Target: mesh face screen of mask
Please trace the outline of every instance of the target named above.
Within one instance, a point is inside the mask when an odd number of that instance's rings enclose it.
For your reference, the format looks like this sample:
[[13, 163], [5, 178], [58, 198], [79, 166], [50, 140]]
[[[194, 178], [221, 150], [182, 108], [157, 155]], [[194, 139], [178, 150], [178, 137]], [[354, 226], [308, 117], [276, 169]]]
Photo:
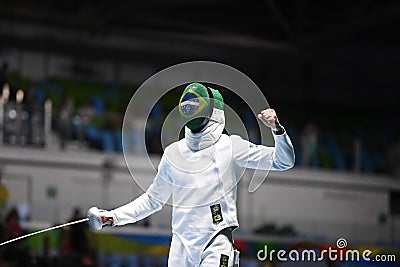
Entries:
[[198, 97], [194, 94], [190, 92], [186, 94], [185, 94], [182, 100], [181, 107], [183, 114], [187, 115], [185, 116], [190, 116], [194, 114], [198, 109], [200, 105], [200, 103]]

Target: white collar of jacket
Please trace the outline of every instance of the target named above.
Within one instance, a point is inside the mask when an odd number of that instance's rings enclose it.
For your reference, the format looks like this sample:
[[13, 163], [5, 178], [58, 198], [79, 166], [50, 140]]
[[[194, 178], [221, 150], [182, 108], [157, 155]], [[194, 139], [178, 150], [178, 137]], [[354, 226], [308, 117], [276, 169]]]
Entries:
[[224, 111], [219, 109], [214, 108], [212, 115], [209, 121], [204, 128], [204, 129], [197, 133], [193, 133], [188, 127], [185, 127], [185, 137], [187, 146], [192, 150], [197, 151], [208, 147], [212, 145], [218, 141], [225, 127], [225, 118]]

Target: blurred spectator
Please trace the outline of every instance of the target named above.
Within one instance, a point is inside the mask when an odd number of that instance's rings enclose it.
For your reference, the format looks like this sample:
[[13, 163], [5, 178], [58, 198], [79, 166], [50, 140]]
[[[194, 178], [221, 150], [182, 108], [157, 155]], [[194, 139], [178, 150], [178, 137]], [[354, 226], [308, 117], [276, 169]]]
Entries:
[[37, 98], [36, 96], [36, 92], [35, 88], [31, 87], [29, 87], [26, 91], [23, 101], [24, 109], [30, 113], [28, 114], [31, 114], [41, 108], [41, 104]]
[[[18, 242], [13, 243], [9, 244], [4, 248], [4, 260], [13, 264], [10, 266], [29, 266], [30, 259], [29, 252], [21, 247], [22, 243]], [[19, 216], [18, 211], [14, 206], [9, 212], [6, 217], [5, 226], [5, 240], [12, 239], [20, 236], [23, 234], [22, 229], [19, 222]]]
[[72, 98], [67, 94], [64, 92], [62, 97], [61, 100], [58, 111], [56, 115], [56, 125], [60, 138], [61, 144], [60, 142], [61, 149], [65, 149], [67, 140], [71, 139], [72, 131], [72, 120], [74, 109], [74, 104]]
[[14, 206], [9, 212], [6, 217], [6, 223], [5, 228], [6, 226], [6, 232], [5, 234], [7, 239], [12, 239], [18, 237], [22, 235], [22, 229], [19, 222], [19, 216], [18, 211]]
[[398, 141], [389, 147], [389, 148], [387, 152], [387, 157], [389, 172], [395, 176], [399, 178], [400, 178], [400, 141]]
[[89, 123], [96, 115], [96, 109], [90, 104], [89, 100], [86, 99], [83, 103], [77, 110], [76, 115], [80, 117], [82, 121], [85, 125]]
[[8, 68], [8, 63], [6, 62], [4, 62], [1, 67], [0, 70], [0, 88], [2, 89], [4, 84], [6, 83], [8, 79], [7, 80]]
[[83, 103], [78, 109], [77, 107], [76, 115], [74, 118], [73, 122], [75, 131], [75, 136], [80, 142], [84, 142], [85, 136], [85, 128], [96, 116], [96, 111], [94, 107], [90, 104], [89, 100], [85, 99]]
[[97, 261], [98, 256], [94, 250], [92, 249], [87, 249], [85, 253], [82, 258], [81, 262], [82, 266], [89, 267], [94, 267], [99, 266], [98, 259]]
[[[163, 123], [164, 118], [163, 116], [164, 112], [163, 108], [160, 103], [156, 103], [152, 109], [148, 120], [146, 124], [145, 138], [147, 151], [151, 153], [159, 154], [163, 151], [160, 140], [161, 134], [161, 130]], [[138, 140], [136, 143], [140, 142], [142, 140]]]
[[70, 240], [70, 232], [66, 228], [62, 228], [58, 231], [60, 231], [59, 246], [59, 256], [62, 257], [68, 257], [72, 251], [72, 246]]
[[[81, 258], [87, 250], [88, 246], [87, 229], [87, 228], [86, 224], [76, 224], [71, 226], [69, 236], [72, 247], [72, 251], [79, 257], [77, 258]], [[82, 219], [83, 216], [80, 211], [79, 208], [75, 208], [73, 214], [73, 216], [70, 221], [75, 221], [81, 219]]]
[[[24, 128], [25, 128], [27, 133], [26, 133], [28, 138], [27, 143], [31, 144], [34, 143], [33, 139], [33, 133], [32, 128], [34, 127], [32, 119], [39, 111], [40, 109], [40, 105], [38, 101], [36, 100], [35, 95], [35, 90], [33, 87], [29, 87], [24, 97], [23, 102], [23, 111], [26, 115], [26, 119], [24, 121], [26, 124]], [[35, 125], [36, 130], [38, 130], [39, 126]]]
[[319, 167], [318, 158], [318, 147], [319, 131], [318, 127], [314, 121], [309, 121], [304, 128], [301, 136], [302, 148], [302, 165], [307, 166]]
[[6, 206], [6, 203], [9, 196], [9, 191], [7, 187], [3, 184], [2, 179], [2, 171], [0, 167], [0, 217], [1, 217], [3, 210]]
[[53, 250], [51, 249], [50, 240], [49, 236], [45, 236], [43, 239], [42, 251], [40, 251], [40, 252], [37, 259], [37, 265], [43, 267], [49, 267], [54, 265], [52, 265], [52, 261], [57, 255], [57, 253]]
[[[8, 188], [2, 183], [2, 171], [0, 167], [0, 220], [3, 216], [3, 211], [5, 210], [6, 202], [8, 198], [9, 194]], [[5, 226], [3, 225], [3, 221], [1, 220], [0, 223], [0, 242], [4, 240], [5, 238]], [[0, 266], [2, 266], [5, 264], [1, 262], [1, 258], [2, 250], [4, 250], [0, 248]]]
[[43, 238], [43, 258], [48, 259], [51, 257], [51, 251], [50, 242], [50, 238], [47, 236]]

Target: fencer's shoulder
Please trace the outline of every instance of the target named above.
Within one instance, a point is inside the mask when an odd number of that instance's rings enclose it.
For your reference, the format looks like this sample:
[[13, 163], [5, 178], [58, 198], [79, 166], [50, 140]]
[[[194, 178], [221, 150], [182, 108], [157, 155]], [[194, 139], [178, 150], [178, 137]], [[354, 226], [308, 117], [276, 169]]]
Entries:
[[181, 166], [184, 161], [194, 153], [188, 148], [186, 144], [186, 140], [184, 138], [180, 140], [170, 144], [164, 150], [163, 156], [162, 157], [162, 161], [166, 164], [164, 164], [166, 169], [173, 168], [177, 166]]
[[230, 141], [230, 135], [225, 134], [221, 134], [219, 141], [225, 141], [223, 142]]
[[241, 137], [238, 135], [232, 135], [222, 134], [218, 142], [219, 145], [224, 147], [228, 146], [234, 148], [240, 146], [240, 147], [244, 144], [248, 145], [247, 144], [246, 140], [245, 140]]
[[171, 151], [176, 152], [176, 150], [177, 150], [179, 146], [181, 146], [184, 141], [184, 137], [183, 139], [174, 142], [165, 147], [164, 151], [164, 155], [165, 154], [173, 152]]
[[245, 141], [241, 136], [237, 135], [230, 135], [229, 137], [232, 143], [244, 142]]
[[242, 138], [241, 136], [237, 135], [231, 135], [230, 138], [232, 148], [234, 152], [243, 151], [247, 150], [250, 146], [250, 142], [247, 140]]
[[179, 141], [175, 141], [177, 142], [174, 142], [165, 147], [164, 150], [158, 169], [166, 169], [171, 163], [171, 158], [175, 157], [174, 155], [178, 149], [178, 145]]

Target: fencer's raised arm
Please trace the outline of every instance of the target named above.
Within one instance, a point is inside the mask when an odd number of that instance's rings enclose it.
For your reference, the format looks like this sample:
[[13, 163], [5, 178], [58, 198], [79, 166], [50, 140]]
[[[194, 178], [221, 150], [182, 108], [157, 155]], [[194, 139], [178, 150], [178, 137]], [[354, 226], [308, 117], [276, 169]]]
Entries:
[[275, 147], [269, 147], [262, 145], [257, 145], [245, 140], [238, 136], [234, 135], [231, 136], [233, 149], [233, 156], [235, 163], [242, 167], [253, 169], [270, 170], [287, 170], [294, 166], [295, 160], [294, 148], [288, 135], [286, 133], [279, 135], [273, 134], [275, 142]]
[[290, 139], [285, 130], [280, 124], [278, 118], [274, 109], [267, 109], [262, 111], [258, 114], [258, 118], [268, 127], [272, 130], [275, 143], [275, 147], [269, 147], [261, 145], [257, 145], [243, 139], [238, 136], [231, 136], [233, 148], [233, 156], [235, 161], [239, 166], [253, 169], [272, 170], [286, 170], [294, 166], [295, 162], [295, 158], [294, 149]]

